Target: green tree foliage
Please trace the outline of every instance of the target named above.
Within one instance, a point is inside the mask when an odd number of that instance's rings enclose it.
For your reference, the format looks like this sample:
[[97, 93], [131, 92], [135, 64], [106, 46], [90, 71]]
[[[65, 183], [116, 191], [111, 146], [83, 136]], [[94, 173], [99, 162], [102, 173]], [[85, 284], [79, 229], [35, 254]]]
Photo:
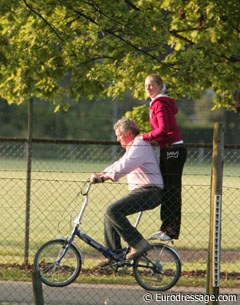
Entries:
[[132, 107], [134, 108], [130, 111], [127, 111], [124, 116], [125, 117], [133, 119], [137, 124], [139, 126], [141, 134], [142, 133], [147, 132], [151, 129], [149, 121], [149, 107], [145, 105], [141, 105], [141, 106]]
[[77, 101], [82, 97], [92, 98], [101, 96], [114, 98], [122, 96], [126, 89], [130, 90], [135, 98], [142, 99], [144, 94], [143, 84], [146, 74], [154, 72], [161, 74], [168, 87], [168, 92], [176, 97], [186, 95], [195, 97], [203, 90], [212, 87], [216, 93], [215, 107], [231, 108], [234, 103], [232, 96], [239, 82], [240, 58], [240, 9], [239, 0], [211, 0], [207, 1], [197, 0], [121, 0], [117, 1], [107, 0], [16, 0], [12, 1], [0, 0], [0, 96], [10, 103], [22, 103], [30, 98], [35, 97], [53, 102], [58, 107], [68, 107], [69, 100]]

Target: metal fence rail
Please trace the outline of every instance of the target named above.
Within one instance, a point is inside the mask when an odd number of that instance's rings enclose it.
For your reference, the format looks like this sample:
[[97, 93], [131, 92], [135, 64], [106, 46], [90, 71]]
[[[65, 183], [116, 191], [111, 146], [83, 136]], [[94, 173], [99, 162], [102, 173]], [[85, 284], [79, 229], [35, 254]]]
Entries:
[[[32, 152], [29, 235], [28, 262], [26, 266], [26, 223], [27, 143], [25, 139], [0, 139], [0, 286], [0, 302], [11, 303], [33, 303], [33, 296], [31, 284], [31, 273], [34, 254], [41, 244], [56, 237], [69, 235], [72, 227], [73, 220], [78, 214], [82, 198], [76, 196], [80, 189], [92, 172], [99, 171], [121, 156], [123, 152], [119, 146], [111, 142], [101, 142], [33, 140]], [[179, 293], [184, 294], [199, 293], [205, 293], [207, 268], [210, 213], [210, 190], [212, 149], [210, 145], [188, 144], [188, 159], [184, 169], [183, 188], [182, 222], [180, 239], [174, 242], [174, 246], [181, 255], [183, 266], [182, 276], [176, 286], [166, 293]], [[93, 267], [101, 258], [98, 254], [81, 242], [77, 242], [84, 254], [85, 258], [82, 272], [76, 282], [68, 287], [60, 289], [43, 286], [45, 304], [145, 304], [143, 297], [145, 292], [133, 282], [127, 282], [118, 276], [94, 273]], [[240, 215], [239, 197], [240, 173], [240, 155], [238, 146], [226, 146], [224, 154], [223, 202], [221, 253], [221, 293], [238, 293], [240, 287], [239, 283], [240, 273], [239, 243], [240, 237], [239, 223]], [[126, 182], [123, 178], [119, 183], [106, 183], [102, 185], [95, 185], [91, 190], [90, 201], [82, 223], [85, 232], [103, 243], [103, 217], [106, 206], [117, 198], [128, 192]], [[138, 227], [145, 237], [158, 230], [160, 222], [159, 217], [159, 208], [145, 212]], [[221, 302], [221, 304], [238, 304], [233, 302]], [[193, 301], [187, 304], [204, 304]], [[134, 221], [136, 217], [132, 216], [130, 220]], [[111, 283], [107, 280], [111, 277]]]

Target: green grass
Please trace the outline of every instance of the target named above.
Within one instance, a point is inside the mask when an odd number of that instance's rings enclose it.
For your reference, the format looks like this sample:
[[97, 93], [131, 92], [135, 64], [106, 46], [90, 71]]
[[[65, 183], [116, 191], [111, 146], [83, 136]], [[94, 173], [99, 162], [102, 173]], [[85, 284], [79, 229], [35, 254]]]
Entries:
[[[75, 161], [66, 162], [38, 160], [33, 163], [30, 215], [29, 242], [29, 263], [31, 264], [36, 251], [42, 243], [60, 236], [67, 236], [71, 232], [73, 220], [78, 214], [83, 199], [81, 196], [75, 200], [77, 193], [92, 172], [99, 171], [105, 167], [104, 163], [79, 162]], [[0, 264], [22, 264], [24, 260], [25, 240], [26, 181], [25, 162], [21, 161], [14, 163], [10, 160], [1, 160], [0, 193]], [[173, 245], [177, 250], [186, 249], [196, 250], [203, 249], [208, 249], [210, 206], [210, 173], [209, 166], [187, 166], [183, 180], [183, 199], [181, 237]], [[125, 178], [119, 183], [107, 183], [93, 186], [90, 192], [89, 201], [81, 226], [85, 232], [100, 242], [103, 242], [103, 218], [105, 209], [107, 205], [128, 192]], [[224, 177], [222, 228], [222, 250], [239, 250], [240, 231], [238, 221], [240, 213], [240, 207], [238, 203], [239, 193], [239, 177], [236, 175]], [[159, 207], [151, 211], [144, 212], [139, 228], [145, 237], [159, 229]], [[23, 270], [4, 270], [0, 269], [1, 279], [29, 280], [30, 276], [26, 271], [23, 275]], [[183, 261], [183, 270], [206, 270], [207, 257], [202, 257], [195, 261]], [[87, 254], [85, 262], [86, 266], [90, 268], [95, 264], [95, 260], [88, 256], [93, 251], [82, 242], [76, 241], [83, 252]], [[239, 261], [233, 260], [229, 256], [229, 261], [222, 263], [222, 271], [240, 270]], [[97, 277], [91, 276], [84, 276], [79, 280], [88, 281], [95, 281]], [[181, 278], [180, 283], [184, 282], [197, 283], [197, 279]], [[129, 217], [134, 222], [136, 215]], [[121, 279], [116, 277], [116, 283]], [[109, 281], [108, 277], [103, 281]], [[200, 282], [207, 279], [199, 279]], [[235, 285], [234, 280], [231, 285]], [[56, 171], [60, 168], [61, 172]]]

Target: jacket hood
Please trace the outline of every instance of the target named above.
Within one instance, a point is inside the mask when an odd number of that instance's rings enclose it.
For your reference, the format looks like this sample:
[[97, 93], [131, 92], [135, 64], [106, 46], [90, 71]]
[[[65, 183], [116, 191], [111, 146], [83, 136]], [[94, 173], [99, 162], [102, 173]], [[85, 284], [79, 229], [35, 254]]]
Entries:
[[152, 104], [158, 101], [159, 102], [162, 104], [168, 105], [167, 106], [168, 108], [172, 110], [171, 111], [175, 114], [178, 112], [178, 108], [175, 103], [175, 99], [167, 96], [162, 96], [158, 97], [152, 101]]

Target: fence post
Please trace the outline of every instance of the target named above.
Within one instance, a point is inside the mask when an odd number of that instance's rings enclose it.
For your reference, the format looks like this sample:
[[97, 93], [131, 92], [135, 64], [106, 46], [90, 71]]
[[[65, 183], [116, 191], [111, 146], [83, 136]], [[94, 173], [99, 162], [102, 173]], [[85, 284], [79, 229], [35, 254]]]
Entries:
[[223, 164], [224, 152], [224, 128], [222, 123], [216, 123], [214, 126], [213, 142], [212, 161], [211, 184], [210, 212], [210, 223], [209, 246], [208, 258], [207, 279], [207, 294], [212, 296], [208, 303], [208, 304], [215, 305], [219, 304], [218, 298], [219, 294], [220, 282], [220, 260], [221, 238], [221, 219], [222, 197]]
[[32, 275], [32, 282], [34, 298], [35, 305], [44, 305], [44, 300], [43, 295], [42, 284], [40, 272], [37, 270], [33, 270]]
[[33, 106], [33, 100], [31, 99], [29, 100], [28, 115], [28, 128], [27, 149], [27, 167], [26, 188], [26, 201], [25, 222], [25, 242], [24, 261], [24, 265], [27, 266], [28, 265], [29, 257], [29, 236], [30, 216], [30, 203], [31, 183], [31, 170], [32, 150], [32, 126]]

